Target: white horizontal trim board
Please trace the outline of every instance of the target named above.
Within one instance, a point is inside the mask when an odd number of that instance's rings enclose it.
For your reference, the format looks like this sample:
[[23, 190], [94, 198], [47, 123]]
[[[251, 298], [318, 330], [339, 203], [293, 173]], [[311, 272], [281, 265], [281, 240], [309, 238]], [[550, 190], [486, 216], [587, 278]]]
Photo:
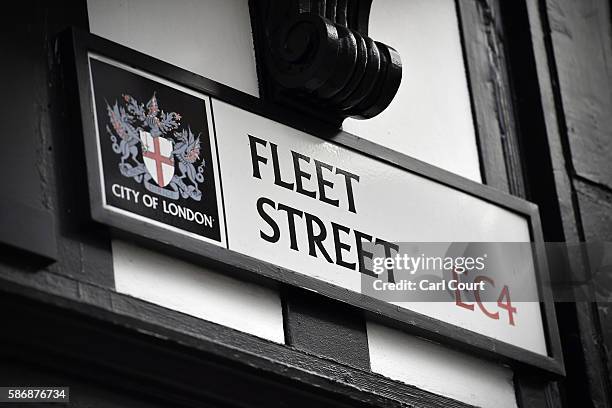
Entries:
[[372, 371], [392, 379], [412, 385], [428, 391], [483, 408], [517, 408], [513, 380], [513, 373], [511, 369], [454, 351], [437, 344], [376, 323], [367, 321], [367, 330], [371, 367]]
[[221, 275], [208, 269], [181, 261], [120, 240], [112, 240], [112, 246], [115, 283], [117, 291], [171, 309], [279, 343], [284, 343], [284, 336], [281, 301], [277, 291], [251, 283], [241, 281]]

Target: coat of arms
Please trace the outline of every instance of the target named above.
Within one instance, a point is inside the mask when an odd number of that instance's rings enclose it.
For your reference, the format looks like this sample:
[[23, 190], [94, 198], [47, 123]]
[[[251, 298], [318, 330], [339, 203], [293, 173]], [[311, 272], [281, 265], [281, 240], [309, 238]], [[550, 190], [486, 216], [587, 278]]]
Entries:
[[107, 102], [107, 110], [110, 122], [106, 129], [111, 139], [113, 151], [120, 156], [119, 169], [122, 175], [143, 184], [148, 191], [176, 201], [179, 197], [201, 201], [202, 191], [198, 188], [204, 180], [204, 160], [200, 156], [200, 135], [195, 136], [190, 127], [181, 127], [181, 114], [174, 112], [165, 112], [159, 108], [155, 93], [145, 106], [130, 95], [123, 95], [124, 106], [120, 106], [116, 101], [112, 107]]

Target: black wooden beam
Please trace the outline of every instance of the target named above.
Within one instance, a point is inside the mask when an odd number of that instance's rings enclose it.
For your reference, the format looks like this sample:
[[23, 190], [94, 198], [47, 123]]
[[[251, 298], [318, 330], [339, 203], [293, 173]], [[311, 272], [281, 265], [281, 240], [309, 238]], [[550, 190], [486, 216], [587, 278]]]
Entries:
[[363, 311], [339, 302], [326, 298], [315, 293], [296, 288], [285, 287], [283, 294], [283, 312], [286, 343], [300, 350], [319, 356], [324, 357], [361, 369], [370, 370], [370, 364], [366, 325]]
[[257, 407], [281, 406], [296, 407], [397, 407], [468, 408], [469, 405], [404, 384], [370, 372], [306, 353], [293, 347], [288, 347], [92, 285], [78, 284], [79, 300], [50, 294], [46, 285], [41, 286], [41, 290], [0, 279], [0, 320], [4, 323], [0, 335], [0, 360], [9, 359], [38, 364], [47, 368], [129, 393], [168, 402], [164, 405], [201, 407], [208, 401], [226, 406]]
[[457, 0], [457, 5], [465, 59], [467, 67], [468, 80], [478, 144], [482, 179], [487, 185], [523, 198], [526, 198], [525, 179], [523, 173], [517, 123], [505, 46], [507, 36], [503, 29], [499, 0]]

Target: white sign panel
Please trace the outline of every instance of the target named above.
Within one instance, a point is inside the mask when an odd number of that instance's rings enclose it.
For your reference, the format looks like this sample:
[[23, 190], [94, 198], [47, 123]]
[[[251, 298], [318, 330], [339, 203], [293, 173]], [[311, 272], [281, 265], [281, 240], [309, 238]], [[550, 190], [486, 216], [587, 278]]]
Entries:
[[[524, 217], [469, 195], [331, 143], [214, 99], [212, 103], [215, 119], [226, 212], [228, 244], [231, 249], [354, 291], [360, 291], [362, 277], [358, 267], [357, 245], [378, 239], [388, 242], [425, 242], [448, 241], [477, 242], [530, 242], [529, 224]], [[479, 308], [469, 309], [452, 302], [400, 302], [400, 306], [526, 349], [546, 355], [546, 346], [539, 302], [516, 302], [517, 312], [511, 325], [508, 318], [493, 319]], [[520, 286], [533, 289], [532, 299], [537, 299], [537, 286], [534, 274], [515, 274], [502, 283], [512, 289], [512, 280], [521, 279]], [[487, 310], [496, 310], [492, 305]]]

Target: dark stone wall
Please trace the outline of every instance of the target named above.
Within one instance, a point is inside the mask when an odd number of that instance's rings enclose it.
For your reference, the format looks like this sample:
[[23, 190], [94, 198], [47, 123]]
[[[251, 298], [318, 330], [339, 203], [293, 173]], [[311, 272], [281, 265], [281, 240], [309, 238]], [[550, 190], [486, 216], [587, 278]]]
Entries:
[[[2, 119], [0, 123], [0, 140], [2, 147], [0, 169], [3, 179], [0, 195], [0, 250], [7, 255], [0, 258], [0, 275], [27, 280], [68, 278], [76, 287], [80, 281], [114, 288], [109, 242], [106, 232], [89, 224], [87, 189], [82, 143], [74, 97], [74, 83], [70, 80], [71, 62], [63, 60], [59, 35], [70, 27], [88, 30], [88, 22], [86, 0], [66, 0], [55, 2], [35, 0], [14, 2], [4, 10], [5, 21], [2, 27], [2, 63], [0, 67], [0, 79], [2, 86]], [[19, 273], [24, 270], [39, 271], [36, 275]]]
[[567, 136], [568, 164], [576, 193], [578, 211], [582, 224], [582, 232], [586, 240], [612, 240], [612, 111], [612, 30], [609, 0], [549, 0], [546, 5], [550, 24], [552, 44], [558, 75], [563, 118]]

